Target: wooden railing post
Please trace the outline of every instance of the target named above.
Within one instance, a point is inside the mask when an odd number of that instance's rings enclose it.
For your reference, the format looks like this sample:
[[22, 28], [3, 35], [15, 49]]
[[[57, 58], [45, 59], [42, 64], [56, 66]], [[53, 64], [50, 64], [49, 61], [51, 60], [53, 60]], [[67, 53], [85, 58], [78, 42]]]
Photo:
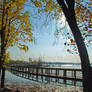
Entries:
[[36, 67], [36, 81], [38, 81], [38, 67]]
[[[48, 71], [47, 74], [50, 75], [50, 69], [48, 67]], [[48, 82], [49, 84], [50, 82], [50, 78], [49, 76], [47, 80]]]
[[24, 67], [22, 67], [22, 77], [24, 77]]
[[18, 67], [17, 65], [16, 71], [17, 77], [18, 75]]
[[[74, 70], [74, 79], [76, 79], [76, 70]], [[76, 80], [74, 80], [74, 86], [76, 86]]]
[[[45, 73], [47, 76], [47, 69], [45, 69]], [[47, 77], [45, 75], [45, 81], [47, 81]]]
[[65, 80], [66, 76], [66, 68], [65, 70], [64, 68], [63, 73], [64, 78], [63, 83], [66, 84], [66, 78]]
[[[58, 76], [58, 69], [56, 69], [56, 76]], [[56, 78], [56, 82], [58, 82], [58, 78]]]
[[[43, 75], [43, 68], [41, 68], [41, 75]], [[41, 76], [42, 81], [43, 83], [43, 76]]]
[[28, 79], [30, 79], [30, 67], [28, 67]]
[[[51, 69], [51, 76], [52, 74], [52, 67]], [[52, 79], [51, 77], [51, 81], [52, 83]]]

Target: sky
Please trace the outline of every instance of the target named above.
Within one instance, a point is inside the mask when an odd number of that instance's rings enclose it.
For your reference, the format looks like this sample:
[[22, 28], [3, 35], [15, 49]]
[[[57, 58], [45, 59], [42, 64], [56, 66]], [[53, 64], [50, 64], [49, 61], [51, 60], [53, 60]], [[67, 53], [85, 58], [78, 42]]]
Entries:
[[[56, 38], [54, 34], [55, 34], [56, 28], [57, 24], [56, 26], [56, 21], [54, 20], [50, 20], [47, 18], [46, 18], [45, 14], [39, 15], [36, 14], [37, 10], [35, 10], [31, 8], [31, 12], [30, 9], [30, 7], [25, 7], [24, 11], [28, 10], [30, 12], [30, 16], [33, 16], [29, 18], [31, 19], [30, 20], [32, 24], [32, 29], [33, 35], [35, 39], [35, 42], [33, 43], [28, 43], [30, 42], [27, 43], [29, 47], [29, 50], [27, 52], [20, 50], [16, 47], [15, 46], [10, 48], [9, 47], [10, 54], [10, 58], [14, 60], [30, 61], [29, 60], [29, 58], [33, 58], [31, 59], [35, 60], [39, 59], [39, 57], [43, 60], [41, 61], [58, 62], [80, 62], [80, 60], [79, 55], [75, 54], [71, 54], [68, 52], [67, 51], [67, 46], [64, 45], [64, 44], [66, 40], [62, 38], [64, 37], [61, 35], [60, 34], [59, 38]], [[64, 18], [65, 20], [64, 16], [63, 18], [61, 18], [63, 22], [63, 26], [65, 22]], [[90, 47], [89, 50], [88, 49], [90, 55], [90, 59], [92, 54], [91, 52], [90, 54]], [[67, 30], [65, 29], [61, 30], [63, 31]], [[66, 29], [69, 30], [69, 29], [70, 28]], [[60, 22], [59, 20], [58, 22]]]

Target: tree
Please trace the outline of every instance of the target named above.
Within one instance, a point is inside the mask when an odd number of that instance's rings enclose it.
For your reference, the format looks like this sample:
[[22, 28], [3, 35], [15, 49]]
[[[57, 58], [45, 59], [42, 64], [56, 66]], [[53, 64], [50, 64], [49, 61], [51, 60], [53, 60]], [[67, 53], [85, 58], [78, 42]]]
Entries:
[[66, 2], [62, 0], [61, 1], [57, 0], [63, 11], [67, 21], [70, 27], [74, 37], [75, 41], [76, 41], [76, 45], [77, 45], [80, 56], [82, 69], [83, 75], [83, 92], [91, 92], [92, 90], [91, 84], [92, 82], [92, 78], [91, 80], [92, 76], [92, 69], [90, 65], [89, 60], [88, 54], [86, 48], [81, 34], [79, 28], [78, 28], [76, 19], [75, 14], [74, 8], [75, 0], [71, 0], [71, 1], [66, 0]]
[[[91, 7], [92, 3], [92, 0], [87, 1], [87, 2], [84, 0], [76, 0], [76, 1], [75, 3], [75, 0], [57, 0], [58, 3], [62, 9], [63, 12], [65, 16], [71, 30], [74, 37], [74, 41], [73, 39], [70, 40], [72, 44], [73, 43], [76, 42], [77, 48], [78, 46], [78, 51], [80, 56], [81, 62], [82, 71], [83, 75], [83, 92], [92, 92], [92, 85], [91, 87], [92, 81], [92, 69], [89, 62], [89, 58], [85, 45], [84, 40], [81, 34], [79, 27], [77, 23], [80, 22], [81, 26], [82, 25], [81, 29], [82, 28], [83, 35], [86, 37], [90, 36], [91, 33], [92, 35], [92, 23], [91, 25], [92, 19], [92, 9], [91, 11], [92, 5]], [[54, 8], [57, 8], [57, 4], [56, 6], [53, 0], [46, 0], [48, 1], [44, 0], [39, 1], [37, 0], [33, 0], [35, 1], [35, 5], [36, 7], [41, 7], [41, 6], [40, 2], [41, 4], [41, 1], [46, 3], [45, 5], [44, 3], [45, 7], [45, 11], [48, 12], [54, 10]], [[75, 9], [75, 4], [76, 4], [76, 8]], [[81, 20], [79, 21], [78, 20], [79, 18]], [[61, 11], [60, 8], [59, 10]], [[40, 6], [38, 5], [40, 4]], [[43, 8], [43, 4], [42, 6]], [[88, 7], [85, 7], [86, 6]], [[77, 19], [77, 22], [76, 20]], [[90, 42], [90, 39], [89, 40]], [[69, 49], [68, 50], [69, 52]]]
[[24, 50], [27, 51], [28, 49], [28, 47], [26, 43], [24, 42], [32, 42], [33, 40], [31, 29], [31, 25], [29, 19], [29, 13], [27, 11], [23, 11], [24, 3], [27, 1], [25, 0], [1, 0], [0, 3], [0, 38], [1, 36], [0, 41], [1, 48], [0, 51], [1, 49], [0, 58], [0, 69], [2, 69], [1, 82], [1, 87], [4, 87], [4, 82], [5, 72], [5, 68], [6, 66], [5, 65], [7, 60], [6, 60], [7, 55], [9, 56], [9, 54], [7, 54], [7, 52], [8, 48], [13, 46], [17, 46], [20, 50]]
[[[91, 18], [92, 14], [92, 10], [91, 12], [92, 5], [91, 7], [92, 2], [90, 0], [86, 1], [76, 0], [75, 5], [75, 17], [76, 15], [77, 24], [79, 28], [83, 38], [83, 42], [84, 41], [86, 46], [89, 47], [91, 45], [92, 41], [91, 37], [92, 33], [92, 28], [91, 30], [92, 27], [91, 22], [92, 16]], [[67, 49], [68, 52], [73, 53], [77, 53], [78, 54], [77, 50], [76, 43], [72, 36], [72, 35], [73, 34], [68, 31], [64, 32], [62, 32], [62, 36], [64, 34], [63, 38], [66, 38], [64, 39], [69, 40], [64, 43], [65, 46], [70, 46], [74, 48], [70, 49]], [[60, 28], [62, 27], [58, 28], [59, 32], [62, 28]], [[67, 26], [65, 25], [64, 24], [65, 27], [64, 28]]]

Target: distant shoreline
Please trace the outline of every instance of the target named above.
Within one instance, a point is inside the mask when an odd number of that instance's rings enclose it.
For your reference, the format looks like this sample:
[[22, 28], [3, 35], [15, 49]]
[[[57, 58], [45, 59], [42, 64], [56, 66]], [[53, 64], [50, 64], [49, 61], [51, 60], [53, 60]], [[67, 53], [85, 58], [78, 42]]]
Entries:
[[71, 62], [47, 62], [45, 61], [41, 63], [46, 64], [62, 64], [60, 65], [67, 64], [71, 64], [76, 65], [80, 65], [82, 63], [77, 63], [73, 62], [75, 63]]

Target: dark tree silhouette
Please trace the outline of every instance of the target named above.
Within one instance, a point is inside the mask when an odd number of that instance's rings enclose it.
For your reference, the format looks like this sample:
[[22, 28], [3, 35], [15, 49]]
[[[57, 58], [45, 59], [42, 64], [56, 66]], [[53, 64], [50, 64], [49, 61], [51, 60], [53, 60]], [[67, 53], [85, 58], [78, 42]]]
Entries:
[[84, 42], [81, 34], [76, 21], [75, 12], [74, 8], [75, 2], [75, 0], [57, 0], [58, 3], [62, 9], [67, 21], [69, 25], [69, 27], [70, 27], [72, 32], [77, 45], [80, 56], [81, 62], [82, 71], [83, 79], [83, 92], [92, 92], [92, 84], [91, 86], [92, 82], [92, 69], [90, 65], [89, 58], [86, 47], [85, 48], [85, 43]]

